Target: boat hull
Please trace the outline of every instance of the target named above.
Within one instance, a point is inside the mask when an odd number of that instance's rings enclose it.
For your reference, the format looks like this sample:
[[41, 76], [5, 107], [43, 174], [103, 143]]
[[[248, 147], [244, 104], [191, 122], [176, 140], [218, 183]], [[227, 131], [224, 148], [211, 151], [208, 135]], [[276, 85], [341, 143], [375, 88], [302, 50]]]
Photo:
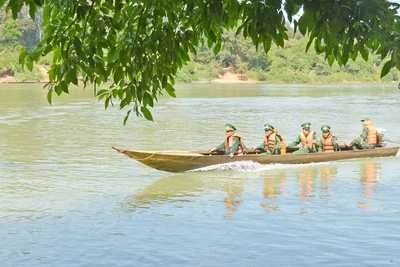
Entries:
[[329, 153], [292, 154], [278, 155], [271, 155], [249, 154], [231, 157], [224, 155], [216, 155], [198, 151], [189, 152], [181, 151], [142, 151], [128, 150], [112, 147], [117, 151], [148, 166], [162, 171], [173, 172], [182, 172], [219, 164], [231, 163], [241, 161], [251, 161], [263, 164], [302, 164], [318, 162], [323, 162], [361, 158], [386, 157], [395, 156], [400, 147], [387, 147], [362, 150], [351, 150]]

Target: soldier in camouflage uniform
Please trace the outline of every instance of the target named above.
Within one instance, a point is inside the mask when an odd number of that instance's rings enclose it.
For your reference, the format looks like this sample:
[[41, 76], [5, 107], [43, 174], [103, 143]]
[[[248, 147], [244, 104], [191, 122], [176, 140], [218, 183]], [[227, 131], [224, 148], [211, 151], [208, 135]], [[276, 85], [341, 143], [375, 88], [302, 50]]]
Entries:
[[226, 133], [226, 137], [224, 142], [220, 145], [217, 147], [209, 149], [210, 152], [219, 151], [224, 151], [224, 154], [229, 156], [232, 157], [235, 155], [242, 155], [244, 154], [245, 146], [242, 137], [234, 133], [236, 129], [233, 125], [229, 124], [226, 124], [226, 128], [225, 129]]
[[301, 125], [302, 129], [302, 131], [295, 141], [286, 146], [289, 148], [290, 147], [294, 147], [301, 143], [302, 147], [298, 150], [292, 153], [295, 154], [303, 154], [314, 153], [318, 151], [318, 142], [316, 138], [316, 132], [312, 130], [310, 130], [311, 123], [307, 122]]
[[362, 134], [354, 139], [351, 143], [352, 144], [345, 143], [345, 146], [350, 147], [348, 148], [365, 149], [370, 149], [375, 147], [377, 142], [377, 133], [376, 128], [372, 125], [372, 121], [367, 117], [361, 120], [362, 124], [363, 122], [363, 127]]

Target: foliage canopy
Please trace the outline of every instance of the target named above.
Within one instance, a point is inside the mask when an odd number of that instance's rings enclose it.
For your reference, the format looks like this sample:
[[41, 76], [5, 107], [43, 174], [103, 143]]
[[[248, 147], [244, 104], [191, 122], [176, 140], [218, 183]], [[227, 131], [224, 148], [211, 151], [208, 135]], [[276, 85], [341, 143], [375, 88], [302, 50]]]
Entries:
[[[174, 79], [178, 70], [190, 60], [190, 53], [196, 54], [198, 47], [203, 44], [213, 48], [214, 53], [218, 54], [227, 42], [223, 37], [224, 30], [237, 28], [236, 34], [249, 38], [256, 47], [268, 53], [272, 44], [283, 47], [288, 37], [288, 29], [285, 16], [294, 26], [295, 31], [308, 36], [307, 52], [312, 46], [317, 53], [323, 54], [331, 66], [336, 61], [340, 65], [345, 65], [349, 59], [355, 60], [359, 54], [366, 61], [370, 53], [380, 55], [382, 60], [389, 57], [382, 69], [381, 78], [394, 67], [400, 70], [400, 26], [397, 13], [399, 5], [385, 0], [253, 0], [246, 1], [228, 0], [149, 0], [145, 1], [115, 0], [16, 0], [12, 1], [0, 0], [0, 6], [6, 5], [6, 10], [11, 12], [15, 20], [24, 5], [29, 7], [29, 13], [32, 20], [40, 9], [43, 13], [44, 37], [32, 53], [23, 48], [19, 62], [31, 70], [40, 57], [54, 52], [52, 67], [49, 72], [48, 100], [51, 104], [53, 91], [57, 94], [68, 93], [69, 84], [78, 84], [78, 77], [82, 76], [85, 86], [89, 83], [101, 84], [112, 79], [112, 84], [109, 90], [100, 90], [98, 94], [99, 100], [104, 99], [106, 109], [116, 98], [121, 109], [131, 104], [124, 121], [128, 120], [129, 114], [133, 111], [149, 120], [153, 119], [149, 109], [164, 91], [174, 97]], [[304, 12], [300, 15], [296, 15], [300, 10]]]

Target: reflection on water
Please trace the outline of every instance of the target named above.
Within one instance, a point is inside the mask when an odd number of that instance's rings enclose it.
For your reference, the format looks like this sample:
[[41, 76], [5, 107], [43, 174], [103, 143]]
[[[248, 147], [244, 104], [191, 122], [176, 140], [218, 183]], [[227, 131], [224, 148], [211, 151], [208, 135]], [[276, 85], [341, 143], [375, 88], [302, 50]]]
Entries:
[[331, 180], [335, 178], [338, 172], [337, 167], [338, 166], [325, 165], [327, 166], [324, 166], [320, 167], [321, 191], [321, 198], [328, 199], [329, 199], [330, 195], [329, 194], [329, 184], [331, 181]]
[[309, 198], [313, 197], [314, 184], [316, 180], [317, 176], [317, 169], [311, 166], [300, 169], [299, 173], [299, 177], [298, 181], [299, 185], [299, 196], [302, 198]]
[[228, 197], [224, 198], [225, 208], [230, 211], [235, 211], [239, 205], [244, 201], [240, 199], [240, 198], [243, 192], [243, 180], [241, 180], [237, 183], [235, 183], [231, 181], [225, 183], [225, 189]]
[[330, 196], [329, 190], [332, 179], [336, 177], [337, 173], [338, 173], [337, 166], [333, 165], [323, 165], [318, 168], [314, 166], [305, 167], [299, 170], [299, 176], [298, 180], [299, 186], [299, 197], [304, 199], [304, 206], [300, 210], [300, 214], [306, 214], [311, 213], [310, 205], [307, 199], [311, 198], [315, 198], [317, 193], [317, 183], [320, 183], [319, 190], [319, 199], [329, 200]]
[[224, 203], [224, 208], [229, 212], [222, 215], [223, 219], [231, 219], [233, 214], [237, 209], [239, 205], [243, 203], [243, 199], [242, 196], [244, 189], [243, 179], [234, 179], [230, 181], [226, 181], [224, 184], [224, 188], [226, 192], [227, 196], [223, 199]]
[[372, 210], [373, 208], [371, 204], [371, 199], [374, 193], [374, 187], [379, 181], [381, 177], [381, 164], [374, 162], [370, 161], [372, 162], [364, 162], [360, 164], [360, 183], [363, 189], [362, 194], [363, 201], [359, 202], [358, 203], [358, 207], [365, 210]]
[[[282, 172], [275, 176], [275, 177], [263, 179], [263, 190], [262, 194], [266, 201], [269, 200], [277, 198], [278, 196], [279, 195], [284, 193], [284, 187], [286, 176], [286, 172]], [[278, 210], [278, 206], [276, 204], [272, 204], [269, 202], [265, 203], [262, 203], [261, 206], [262, 207], [267, 211], [274, 211]]]
[[[179, 206], [185, 203], [195, 202], [197, 198], [211, 194], [216, 196], [223, 209], [222, 215], [223, 219], [230, 219], [239, 208], [245, 209], [250, 196], [259, 198], [253, 203], [260, 203], [261, 208], [268, 212], [279, 211], [287, 204], [285, 200], [292, 197], [295, 192], [296, 200], [300, 214], [312, 214], [314, 199], [321, 199], [321, 205], [329, 205], [330, 201], [338, 197], [337, 187], [331, 192], [332, 184], [343, 182], [335, 179], [338, 174], [338, 165], [332, 164], [311, 164], [297, 168], [291, 166], [286, 169], [273, 169], [265, 171], [242, 172], [232, 171], [227, 175], [226, 171], [191, 172], [187, 173], [173, 174], [155, 181], [147, 187], [137, 190], [135, 194], [128, 197], [119, 205], [127, 212], [141, 212], [161, 205], [174, 203]], [[360, 198], [354, 197], [358, 207], [367, 210], [371, 209], [370, 199], [373, 194], [373, 187], [379, 177], [381, 165], [377, 161], [361, 162], [359, 171], [361, 184], [363, 188], [362, 194], [363, 202], [357, 202]], [[297, 174], [297, 179], [292, 179], [293, 173]], [[234, 176], [240, 173], [239, 177]], [[342, 189], [339, 193], [345, 191]]]
[[149, 186], [138, 190], [134, 196], [127, 198], [123, 208], [128, 212], [134, 212], [144, 208], [146, 209], [164, 202], [190, 202], [190, 198], [201, 192], [207, 188], [203, 179], [192, 179], [190, 176], [186, 177], [185, 174], [173, 174], [173, 175], [162, 178], [156, 181]]

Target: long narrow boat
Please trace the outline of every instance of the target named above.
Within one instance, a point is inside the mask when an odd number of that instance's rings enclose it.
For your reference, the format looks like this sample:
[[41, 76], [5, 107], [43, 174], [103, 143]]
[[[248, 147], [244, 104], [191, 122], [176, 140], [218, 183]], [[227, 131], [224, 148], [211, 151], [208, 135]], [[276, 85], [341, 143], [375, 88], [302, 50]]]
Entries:
[[358, 158], [388, 157], [396, 155], [400, 147], [383, 147], [371, 149], [359, 150], [350, 150], [343, 146], [339, 152], [327, 153], [292, 154], [297, 148], [288, 149], [288, 153], [284, 155], [261, 155], [255, 151], [248, 151], [246, 155], [230, 157], [215, 152], [211, 153], [207, 151], [143, 151], [129, 150], [113, 147], [112, 148], [125, 155], [153, 168], [164, 171], [171, 172], [182, 172], [218, 164], [230, 163], [240, 161], [251, 161], [263, 164], [300, 164], [344, 160]]

